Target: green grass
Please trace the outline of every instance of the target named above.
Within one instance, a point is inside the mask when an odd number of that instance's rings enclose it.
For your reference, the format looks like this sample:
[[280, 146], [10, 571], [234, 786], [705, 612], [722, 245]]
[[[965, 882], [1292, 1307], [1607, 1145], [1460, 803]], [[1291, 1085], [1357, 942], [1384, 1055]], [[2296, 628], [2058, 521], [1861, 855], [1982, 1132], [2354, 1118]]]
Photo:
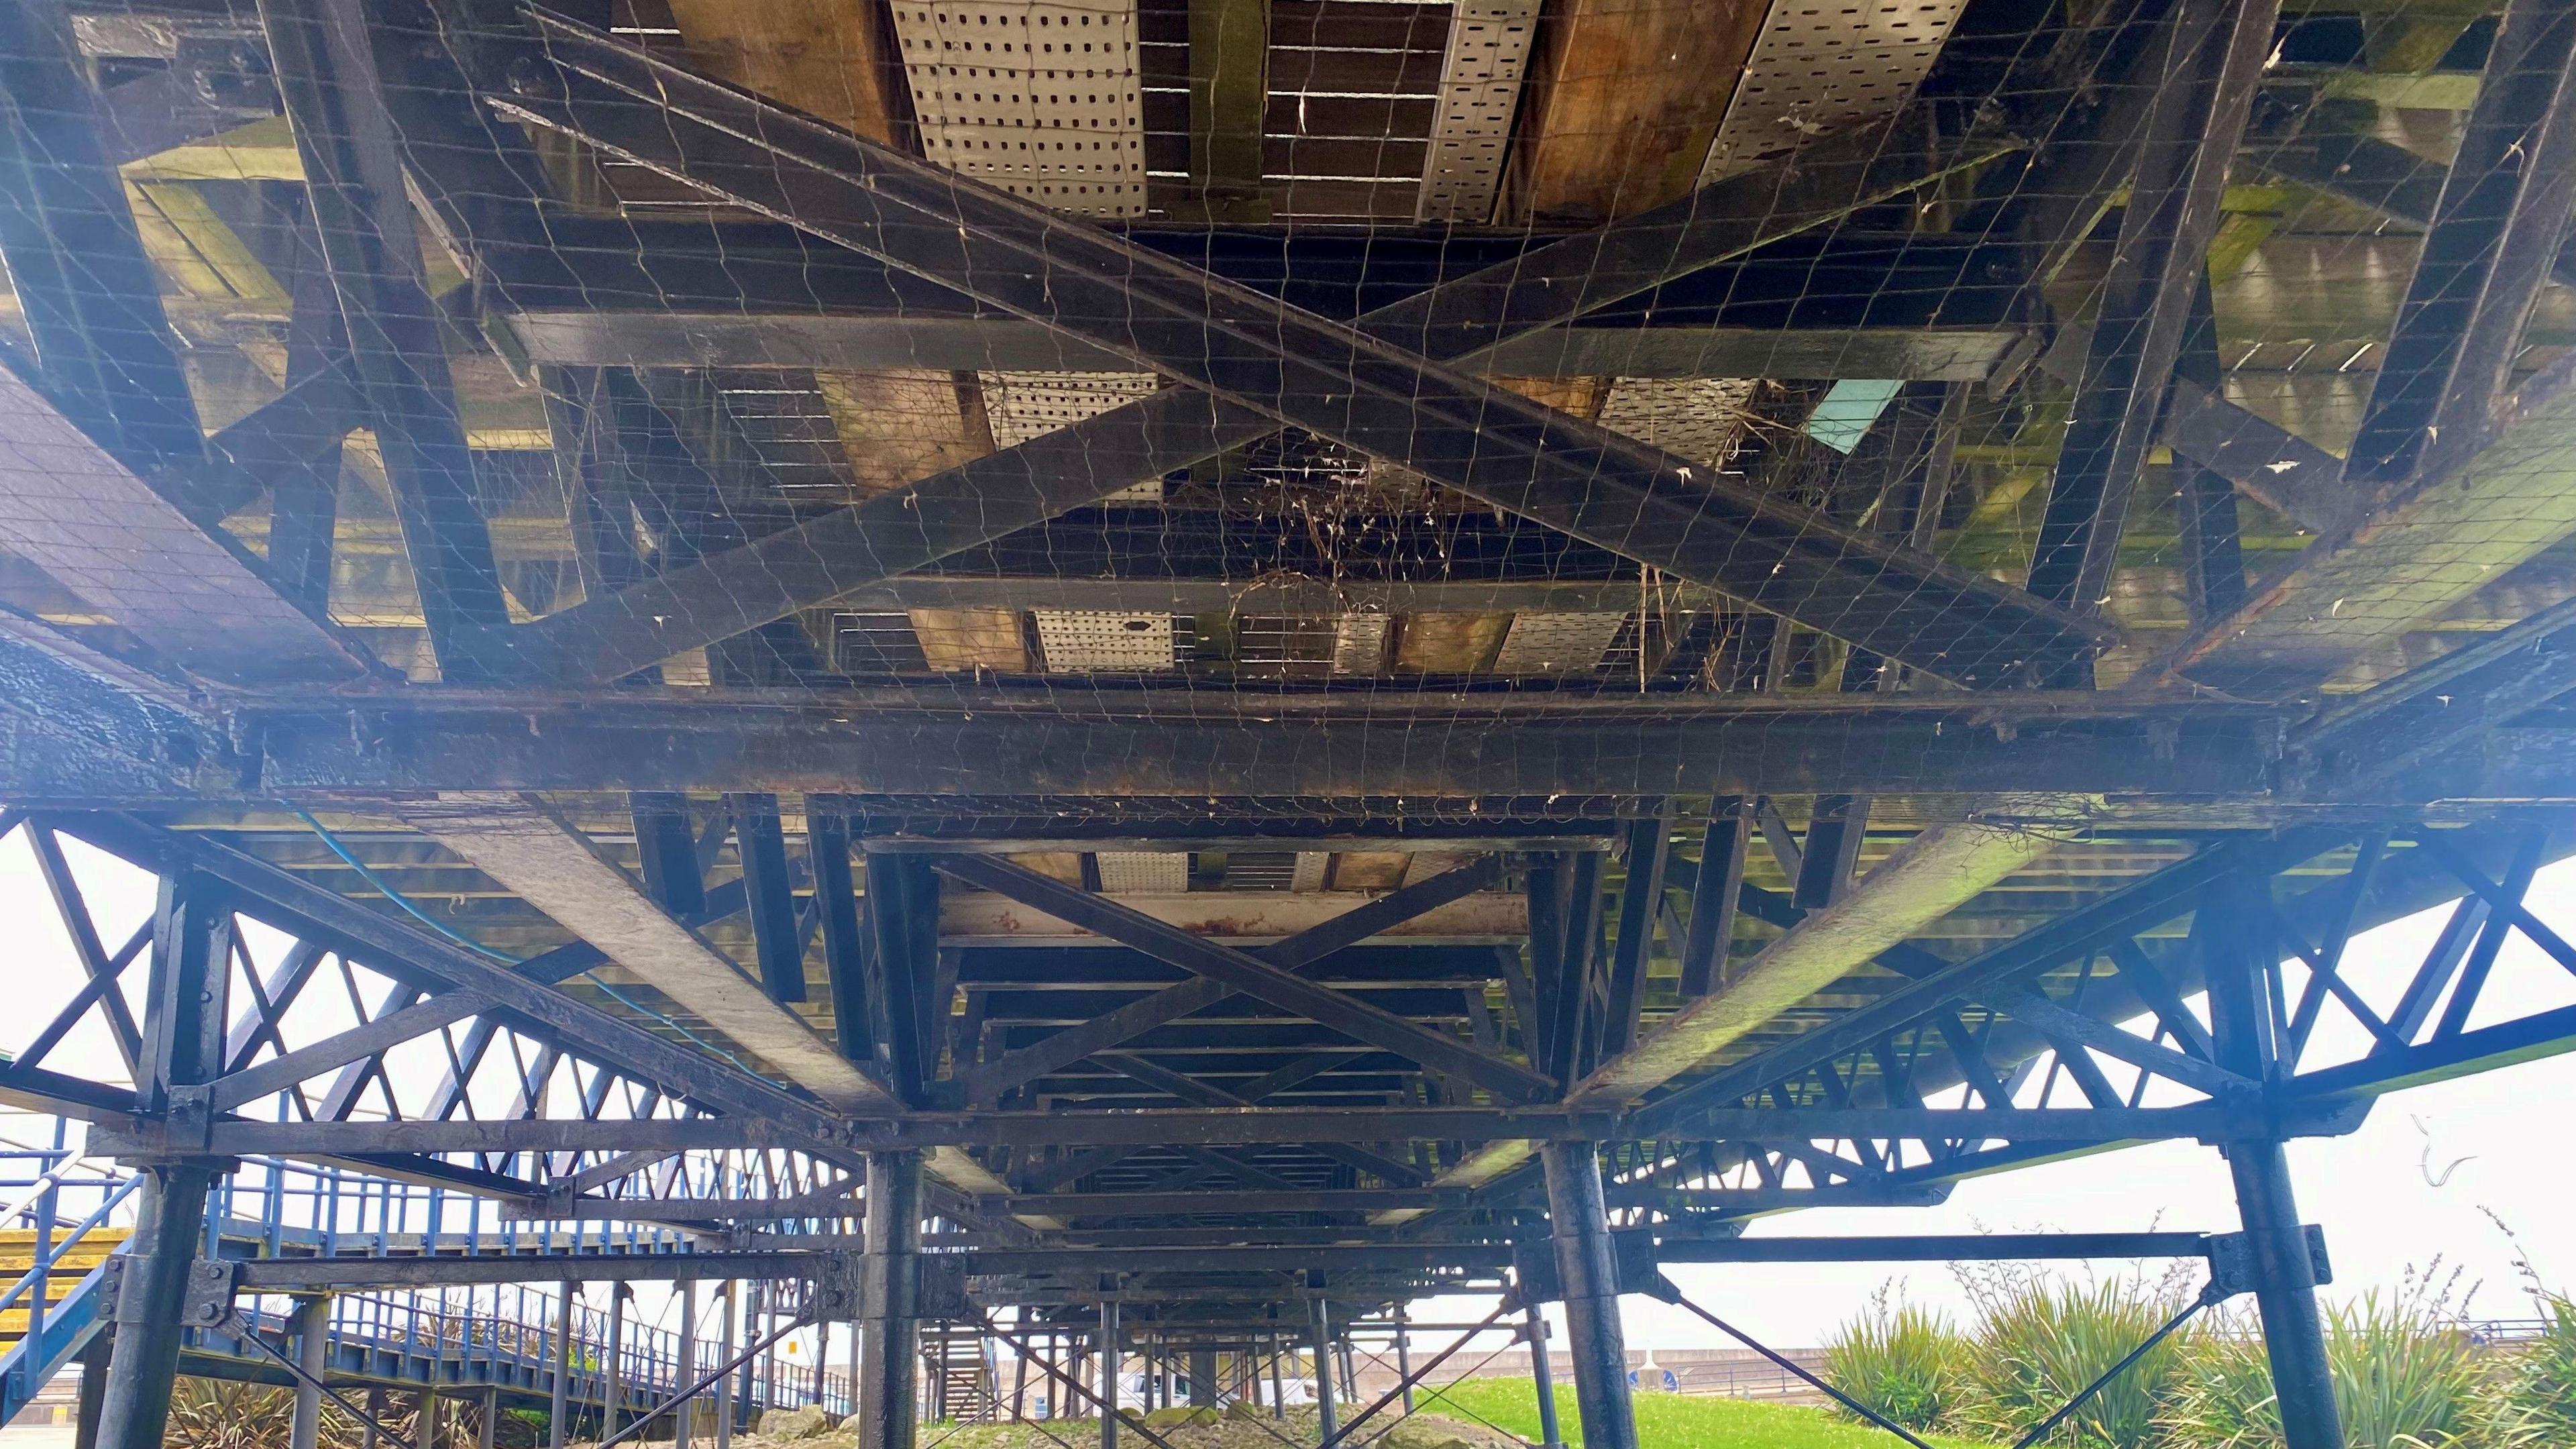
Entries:
[[[1701, 1396], [1641, 1393], [1633, 1399], [1641, 1441], [1657, 1449], [1903, 1449], [1902, 1441], [1878, 1428], [1837, 1418], [1823, 1409]], [[1481, 1418], [1535, 1443], [1540, 1435], [1536, 1396], [1530, 1383], [1516, 1379], [1469, 1379], [1421, 1400], [1422, 1409], [1466, 1419]], [[1569, 1445], [1582, 1445], [1579, 1416], [1572, 1386], [1557, 1387], [1561, 1429]], [[1926, 1438], [1945, 1449], [1983, 1449], [1976, 1441], [1934, 1435]]]

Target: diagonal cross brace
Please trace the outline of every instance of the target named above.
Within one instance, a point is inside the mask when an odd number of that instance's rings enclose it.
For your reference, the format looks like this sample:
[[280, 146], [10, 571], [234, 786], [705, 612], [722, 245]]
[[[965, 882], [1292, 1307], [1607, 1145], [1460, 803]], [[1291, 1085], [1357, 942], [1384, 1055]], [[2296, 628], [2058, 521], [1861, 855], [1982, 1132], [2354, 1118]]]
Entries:
[[[1254, 1097], [1240, 1095], [1187, 1075], [1163, 1067], [1146, 1058], [1125, 1053], [1105, 1053], [1100, 1059], [1127, 1077], [1191, 1104], [1209, 1106], [1256, 1107]], [[1420, 1186], [1426, 1176], [1413, 1166], [1349, 1144], [1321, 1142], [1305, 1145], [1322, 1156], [1342, 1162], [1396, 1186]]]
[[[965, 1075], [965, 1094], [970, 1103], [996, 1103], [1003, 1093], [1226, 999], [1234, 990], [1203, 976], [1147, 995], [1105, 1015], [1066, 1029]], [[1496, 883], [1499, 863], [1489, 856], [1375, 899], [1293, 937], [1246, 953], [1275, 967], [1295, 972], [1395, 926]]]
[[[1329, 321], [958, 176], [732, 90], [558, 18], [540, 15], [544, 52], [509, 56], [510, 93], [491, 97], [503, 113], [573, 135], [695, 187], [1122, 356], [1190, 386], [1095, 420], [1088, 437], [1111, 444], [1122, 486], [1221, 450], [1206, 447], [1293, 425], [1403, 466], [1494, 505], [1966, 685], [2019, 680], [2028, 667], [2087, 654], [2103, 630], [2019, 592], [1886, 543], [1429, 360], [1415, 348], [1437, 335], [1472, 348], [1491, 335], [1492, 302], [1462, 295], [1455, 315], [1439, 308], [1355, 327]], [[1029, 495], [1050, 488], [1041, 453], [998, 468], [1000, 491], [961, 500], [972, 511], [1049, 506]], [[555, 659], [590, 651], [597, 670], [632, 668], [623, 647], [600, 657], [601, 632], [578, 633], [570, 617], [532, 642]], [[634, 655], [648, 663], [681, 646], [653, 627]], [[1057, 435], [1065, 461], [1097, 467], [1099, 457]], [[955, 515], [923, 511], [922, 526], [955, 529]], [[1745, 216], [1767, 214], [1758, 195], [1738, 198]]]
[[957, 855], [941, 858], [938, 868], [966, 883], [991, 890], [1197, 975], [1424, 1065], [1484, 1084], [1506, 1099], [1528, 1101], [1553, 1096], [1556, 1087], [1549, 1079], [1337, 990], [1319, 984], [1254, 955], [1205, 938], [995, 856]]

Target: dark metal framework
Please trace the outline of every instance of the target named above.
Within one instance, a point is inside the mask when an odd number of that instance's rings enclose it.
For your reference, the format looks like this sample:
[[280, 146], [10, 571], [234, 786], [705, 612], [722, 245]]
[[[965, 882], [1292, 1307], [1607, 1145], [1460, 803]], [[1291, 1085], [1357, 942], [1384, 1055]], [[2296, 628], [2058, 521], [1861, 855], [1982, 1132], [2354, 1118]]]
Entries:
[[[261, 0], [253, 12], [173, 2], [167, 79], [118, 82], [84, 5], [0, 0], [0, 244], [28, 342], [0, 353], [0, 463], [0, 543], [46, 586], [0, 613], [0, 788], [60, 915], [81, 979], [0, 1075], [0, 1101], [89, 1121], [92, 1145], [150, 1173], [95, 1418], [108, 1449], [157, 1445], [185, 1328], [227, 1326], [236, 1293], [643, 1277], [807, 1283], [771, 1304], [861, 1329], [855, 1404], [867, 1449], [910, 1449], [923, 1383], [946, 1405], [948, 1327], [1011, 1338], [1115, 1440], [1124, 1355], [1186, 1361], [1194, 1401], [1304, 1339], [1330, 1445], [1394, 1401], [1336, 1420], [1351, 1323], [1431, 1292], [1565, 1302], [1586, 1442], [1632, 1446], [1617, 1302], [1675, 1260], [2176, 1253], [2257, 1299], [2294, 1449], [2340, 1443], [2313, 1292], [2323, 1273], [2280, 1144], [2354, 1129], [2380, 1094], [2576, 1048], [2576, 1009], [2500, 1013], [2490, 992], [2510, 941], [2575, 975], [2576, 950], [2530, 908], [2538, 870], [2569, 853], [2570, 604], [2528, 604], [2411, 670], [2378, 662], [2569, 533], [2566, 361], [2522, 375], [2576, 202], [2576, 17], [2538, 0], [2504, 4], [2447, 173], [2358, 127], [2301, 21], [2260, 0], [2130, 0], [2007, 62], [1956, 39], [1909, 104], [1585, 229], [1342, 235], [1260, 223], [1233, 132], [1195, 162], [1221, 226], [1091, 226], [702, 72], [611, 6], [569, 15], [498, 0]], [[2421, 232], [2346, 460], [2231, 400], [2230, 180], [2259, 167]], [[279, 387], [209, 432], [179, 342], [225, 329], [166, 301], [121, 168], [268, 116], [286, 122], [265, 255], [290, 272]], [[1813, 1205], [1921, 1205], [1966, 1176], [2157, 1138], [2226, 1152], [2244, 1230], [1979, 1242], [1740, 1239], [1750, 1217]], [[248, 1156], [288, 1156], [470, 1196], [507, 1223], [653, 1223], [697, 1239], [688, 1253], [441, 1251], [198, 1262], [209, 1189]], [[1032, 439], [855, 489], [843, 459], [739, 401], [889, 367], [933, 373], [1151, 370], [1159, 389]], [[938, 677], [926, 652], [818, 662], [813, 620], [1026, 609], [1266, 619], [1283, 657], [1056, 690], [1016, 626], [974, 678]], [[1367, 690], [1338, 674], [1336, 618], [1618, 613], [1622, 670], [1498, 684], [1470, 661]], [[1785, 375], [1738, 470], [1619, 432], [1555, 383]], [[1235, 508], [1234, 479], [1325, 455], [1370, 460], [1446, 503], [1341, 557], [1291, 508]], [[511, 465], [476, 444], [464, 363], [534, 380], [568, 552], [550, 574], [502, 547]], [[1990, 558], [1976, 529], [2022, 495], [1968, 490], [1966, 418], [2065, 401], [2032, 532]], [[2117, 612], [2167, 509], [2185, 634], [2157, 651]], [[103, 931], [68, 840], [150, 873], [159, 906], [140, 929]], [[2402, 981], [2358, 980], [2347, 947], [2370, 927], [2441, 905], [2447, 922]], [[1895, 392], [1848, 449], [1789, 403], [1883, 371]], [[407, 578], [408, 656], [342, 617], [363, 571]], [[363, 562], [340, 479], [380, 482], [391, 546]], [[1153, 480], [1217, 503], [1140, 517], [1120, 496]], [[1140, 854], [1213, 891], [1111, 887]], [[2395, 577], [2429, 592], [2341, 615], [2342, 592]], [[1368, 869], [1373, 887], [1271, 891], [1267, 879]], [[1193, 73], [1193, 116], [1245, 88]], [[1626, 600], [1652, 587], [1688, 598], [1672, 619]], [[587, 190], [611, 171], [667, 209]], [[118, 1070], [69, 1067], [93, 1035]]]

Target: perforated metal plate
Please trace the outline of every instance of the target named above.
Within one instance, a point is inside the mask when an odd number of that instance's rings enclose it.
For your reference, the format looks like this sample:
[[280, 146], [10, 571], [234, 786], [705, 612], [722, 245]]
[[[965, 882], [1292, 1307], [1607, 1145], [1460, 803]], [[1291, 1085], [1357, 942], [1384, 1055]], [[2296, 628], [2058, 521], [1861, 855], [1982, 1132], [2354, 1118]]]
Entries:
[[1539, 8], [1538, 0], [1458, 0], [1451, 21], [1425, 171], [1417, 203], [1416, 220], [1484, 223], [1491, 218]]
[[1494, 670], [1505, 675], [1557, 675], [1587, 671], [1596, 668], [1626, 617], [1624, 613], [1524, 613], [1516, 615], [1497, 657]]
[[1929, 70], [1964, 5], [1959, 0], [1775, 0], [1702, 171], [1704, 185], [1811, 137], [1892, 112], [1906, 103]]
[[1614, 380], [1598, 417], [1601, 425], [1715, 469], [1727, 466], [1742, 440], [1745, 417], [1755, 383], [1741, 379], [1654, 379], [1623, 377]]
[[900, 0], [892, 7], [927, 156], [936, 163], [1060, 210], [1094, 216], [1134, 216], [1146, 208], [1136, 0]]
[[1335, 675], [1374, 676], [1381, 670], [1390, 617], [1384, 614], [1347, 614], [1336, 618], [1332, 667]]
[[1101, 891], [1105, 894], [1183, 894], [1188, 890], [1189, 856], [1184, 853], [1102, 852], [1095, 856], [1099, 874]]
[[1296, 856], [1290, 887], [1292, 892], [1309, 893], [1323, 890], [1331, 857], [1329, 852], [1298, 852]]
[[1170, 614], [1129, 614], [1097, 611], [1037, 610], [1033, 615], [1047, 671], [1062, 673], [1165, 670], [1175, 667], [1175, 620]]
[[[996, 371], [977, 374], [996, 448], [1009, 448], [1144, 397], [1157, 389], [1158, 378], [1152, 373], [1047, 373]], [[1163, 496], [1162, 479], [1146, 480], [1110, 496], [1106, 502], [1159, 502]]]

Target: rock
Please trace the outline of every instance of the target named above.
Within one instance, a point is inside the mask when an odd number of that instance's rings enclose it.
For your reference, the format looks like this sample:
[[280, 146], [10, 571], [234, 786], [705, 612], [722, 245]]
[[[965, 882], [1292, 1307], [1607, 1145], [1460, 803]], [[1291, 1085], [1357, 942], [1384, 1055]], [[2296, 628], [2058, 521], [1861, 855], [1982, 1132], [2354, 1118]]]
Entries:
[[1267, 1411], [1257, 1405], [1245, 1400], [1237, 1400], [1228, 1404], [1223, 1411], [1223, 1418], [1240, 1422], [1261, 1420], [1267, 1416]]
[[1418, 1418], [1404, 1421], [1396, 1425], [1377, 1441], [1381, 1449], [1475, 1449], [1474, 1445], [1451, 1425], [1437, 1420], [1426, 1421]]
[[810, 1405], [796, 1409], [775, 1409], [765, 1412], [760, 1419], [757, 1432], [764, 1438], [787, 1440], [811, 1439], [826, 1434], [838, 1426], [839, 1419], [818, 1405]]
[[1222, 1417], [1214, 1408], [1202, 1406], [1172, 1406], [1154, 1410], [1144, 1415], [1143, 1422], [1146, 1427], [1157, 1430], [1214, 1424]]

